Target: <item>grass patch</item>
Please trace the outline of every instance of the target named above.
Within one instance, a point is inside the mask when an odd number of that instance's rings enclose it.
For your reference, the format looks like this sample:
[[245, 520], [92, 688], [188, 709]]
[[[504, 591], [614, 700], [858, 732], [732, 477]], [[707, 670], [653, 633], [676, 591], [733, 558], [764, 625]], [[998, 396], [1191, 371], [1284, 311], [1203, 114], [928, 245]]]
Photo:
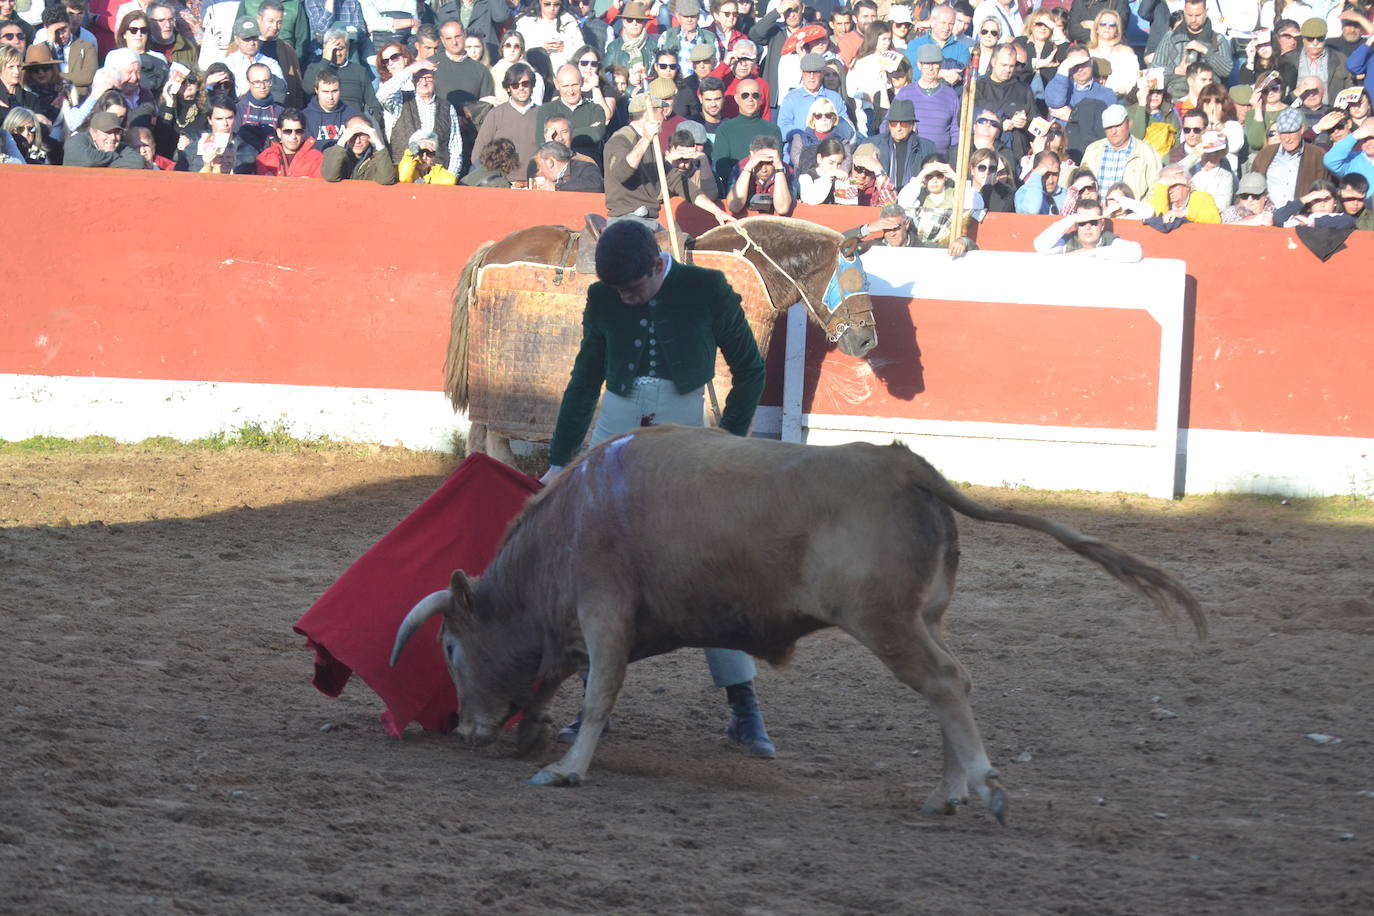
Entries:
[[346, 451], [375, 450], [376, 446], [336, 441], [325, 438], [304, 439], [293, 436], [286, 424], [279, 422], [268, 429], [251, 421], [235, 429], [188, 441], [182, 441], [166, 436], [151, 437], [134, 443], [121, 443], [109, 437], [97, 436], [74, 439], [40, 436], [14, 441], [0, 440], [0, 454], [72, 454], [123, 451], [182, 451], [195, 450], [214, 451], [249, 450], [286, 453], [296, 451], [334, 449]]

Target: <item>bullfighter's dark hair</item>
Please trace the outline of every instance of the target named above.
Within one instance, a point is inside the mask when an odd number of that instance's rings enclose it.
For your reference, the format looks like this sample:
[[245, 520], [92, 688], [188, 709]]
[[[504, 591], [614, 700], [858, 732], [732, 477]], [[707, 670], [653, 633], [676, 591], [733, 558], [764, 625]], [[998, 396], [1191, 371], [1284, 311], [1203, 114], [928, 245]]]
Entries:
[[658, 244], [652, 231], [645, 225], [632, 219], [624, 219], [612, 223], [605, 228], [597, 243], [595, 263], [597, 276], [601, 281], [613, 286], [620, 286], [634, 283], [649, 275], [658, 261], [660, 253]]

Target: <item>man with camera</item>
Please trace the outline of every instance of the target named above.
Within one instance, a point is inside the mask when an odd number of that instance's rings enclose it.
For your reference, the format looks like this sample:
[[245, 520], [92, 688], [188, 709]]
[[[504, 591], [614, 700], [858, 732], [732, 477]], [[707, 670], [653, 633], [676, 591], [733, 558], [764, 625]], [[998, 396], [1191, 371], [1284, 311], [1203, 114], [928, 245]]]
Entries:
[[782, 161], [780, 144], [776, 137], [768, 134], [759, 134], [750, 141], [749, 156], [738, 164], [726, 198], [725, 207], [734, 217], [742, 217], [751, 213], [784, 216], [790, 215], [797, 199], [792, 188], [792, 176]]

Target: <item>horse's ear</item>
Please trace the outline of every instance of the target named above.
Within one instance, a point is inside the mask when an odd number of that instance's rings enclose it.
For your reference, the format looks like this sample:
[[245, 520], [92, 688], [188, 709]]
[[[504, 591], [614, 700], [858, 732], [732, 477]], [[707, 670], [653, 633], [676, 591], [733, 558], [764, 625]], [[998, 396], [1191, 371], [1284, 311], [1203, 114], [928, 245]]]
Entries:
[[857, 254], [867, 250], [867, 246], [861, 247], [861, 239], [852, 238], [845, 238], [840, 247], [840, 251], [846, 259], [853, 259]]

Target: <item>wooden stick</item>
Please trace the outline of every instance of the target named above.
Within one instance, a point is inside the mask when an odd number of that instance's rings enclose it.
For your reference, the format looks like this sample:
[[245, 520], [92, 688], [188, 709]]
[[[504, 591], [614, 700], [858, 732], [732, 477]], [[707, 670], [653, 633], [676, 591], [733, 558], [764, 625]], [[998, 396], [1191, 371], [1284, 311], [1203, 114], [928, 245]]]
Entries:
[[966, 217], [966, 187], [969, 175], [976, 76], [980, 49], [976, 48], [971, 53], [970, 62], [966, 70], [961, 102], [960, 135], [956, 167], [956, 183], [949, 244], [951, 254], [955, 244], [964, 234], [963, 228]]
[[682, 261], [682, 249], [671, 204], [663, 152], [657, 130], [652, 137], [652, 144], [660, 185], [660, 196], [662, 200], [662, 207], [668, 230], [671, 252], [675, 260]]

